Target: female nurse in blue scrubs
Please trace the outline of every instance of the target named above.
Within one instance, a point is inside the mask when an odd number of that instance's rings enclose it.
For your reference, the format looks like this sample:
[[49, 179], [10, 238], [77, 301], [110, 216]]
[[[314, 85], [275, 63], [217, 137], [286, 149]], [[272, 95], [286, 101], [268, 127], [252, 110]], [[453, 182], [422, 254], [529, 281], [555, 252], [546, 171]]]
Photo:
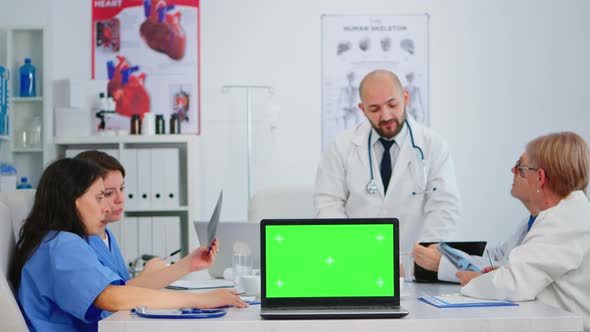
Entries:
[[[106, 171], [103, 181], [105, 186], [105, 198], [109, 205], [109, 210], [104, 221], [107, 226], [111, 223], [122, 220], [125, 203], [125, 184], [124, 180], [126, 173], [124, 168], [120, 162], [112, 156], [104, 152], [96, 150], [87, 150], [76, 155], [75, 159], [79, 159], [88, 160], [95, 163]], [[100, 234], [89, 237], [89, 243], [96, 252], [100, 260], [127, 281], [131, 280], [131, 277], [120, 250], [115, 235], [105, 226], [105, 230]], [[162, 269], [168, 266], [166, 261], [157, 256], [146, 263], [142, 273], [148, 273]], [[154, 288], [161, 288], [166, 285]]]
[[[185, 307], [212, 308], [227, 305], [242, 307], [248, 306], [231, 289], [220, 289], [205, 293], [188, 293], [154, 290], [126, 284], [123, 278], [100, 261], [96, 253], [88, 243], [88, 237], [103, 232], [109, 207], [104, 197], [105, 189], [103, 179], [105, 171], [95, 164], [87, 161], [66, 158], [54, 162], [43, 172], [36, 192], [33, 208], [23, 225], [10, 271], [10, 278], [16, 290], [21, 308], [31, 331], [96, 331], [103, 311], [128, 310], [137, 306], [146, 306], [150, 308], [174, 308]], [[198, 258], [191, 262], [195, 269], [204, 269], [213, 263], [217, 250], [216, 246], [210, 251], [203, 247], [196, 251]]]
[[[105, 226], [109, 223], [118, 221], [122, 218], [125, 200], [124, 189], [125, 168], [115, 158], [104, 152], [96, 150], [89, 150], [78, 154], [74, 159], [85, 159], [93, 162], [105, 170], [103, 181], [105, 189], [104, 197], [109, 207], [109, 211], [106, 215], [104, 222]], [[115, 236], [106, 226], [99, 234], [88, 237], [88, 241], [102, 263], [107, 266], [127, 282], [131, 279], [130, 275], [121, 253]]]
[[[124, 279], [130, 285], [154, 289], [160, 289], [179, 279], [185, 275], [198, 269], [200, 257], [200, 250], [196, 250], [173, 265], [167, 266], [166, 262], [160, 258], [154, 258], [147, 262], [143, 272], [138, 276], [131, 279], [114, 235], [105, 227], [98, 235], [89, 237], [89, 243], [96, 253], [100, 261]], [[75, 159], [81, 159], [91, 161], [107, 171], [103, 177], [105, 189], [105, 199], [110, 207], [103, 222], [105, 225], [122, 220], [125, 200], [124, 187], [125, 168], [115, 158], [101, 151], [89, 150], [76, 155]], [[217, 247], [217, 240], [214, 241]]]

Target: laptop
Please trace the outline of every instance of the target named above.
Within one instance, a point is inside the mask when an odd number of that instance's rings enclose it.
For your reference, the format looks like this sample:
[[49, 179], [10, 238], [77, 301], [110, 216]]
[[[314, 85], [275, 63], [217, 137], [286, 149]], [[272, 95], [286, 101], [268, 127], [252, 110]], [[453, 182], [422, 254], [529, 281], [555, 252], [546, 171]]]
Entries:
[[408, 311], [400, 307], [399, 250], [399, 233], [398, 220], [394, 218], [374, 219], [263, 219], [260, 224], [261, 252], [261, 316], [266, 319], [355, 318], [398, 318], [408, 315]]
[[[211, 277], [218, 278], [224, 278], [223, 274], [226, 268], [232, 268], [233, 247], [236, 242], [241, 242], [247, 244], [251, 251], [253, 259], [253, 269], [260, 269], [260, 228], [259, 223], [251, 222], [228, 222], [222, 221], [217, 224], [216, 235], [219, 242], [219, 249], [214, 264], [208, 268], [208, 272]], [[205, 246], [208, 242], [208, 221], [194, 221], [193, 223], [200, 245]]]

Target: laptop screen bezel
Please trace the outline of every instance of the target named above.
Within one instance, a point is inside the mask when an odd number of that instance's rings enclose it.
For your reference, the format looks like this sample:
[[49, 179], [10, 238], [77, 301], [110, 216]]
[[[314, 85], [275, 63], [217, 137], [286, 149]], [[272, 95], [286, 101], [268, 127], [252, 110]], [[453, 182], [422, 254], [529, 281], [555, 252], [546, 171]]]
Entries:
[[[399, 264], [399, 222], [397, 218], [352, 218], [350, 219], [265, 219], [261, 221], [260, 226], [261, 294], [261, 304], [263, 307], [268, 306], [272, 307], [277, 306], [303, 306], [326, 305], [330, 306], [335, 305], [341, 306], [378, 305], [400, 305]], [[341, 297], [304, 297], [296, 298], [292, 297], [284, 298], [267, 298], [266, 281], [266, 245], [265, 241], [266, 237], [266, 225], [338, 225], [340, 224], [345, 225], [358, 224], [362, 225], [381, 224], [393, 224], [394, 244], [393, 248], [394, 252], [394, 296]]]

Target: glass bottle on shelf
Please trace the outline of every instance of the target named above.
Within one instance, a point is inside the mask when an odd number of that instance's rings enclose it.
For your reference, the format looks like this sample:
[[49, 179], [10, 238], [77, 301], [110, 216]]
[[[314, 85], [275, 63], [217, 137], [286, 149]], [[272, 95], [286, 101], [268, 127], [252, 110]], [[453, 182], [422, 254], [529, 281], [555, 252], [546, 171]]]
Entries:
[[16, 141], [15, 143], [16, 147], [23, 148], [28, 148], [30, 139], [28, 138], [29, 132], [29, 131], [26, 127], [22, 127], [17, 133]]
[[22, 128], [18, 135], [18, 142], [20, 143], [20, 147], [25, 148], [40, 148], [42, 144], [41, 145], [41, 140], [42, 122], [40, 116], [33, 116], [28, 126]]
[[41, 136], [42, 126], [42, 121], [40, 116], [33, 116], [32, 119], [28, 129], [29, 133], [28, 136], [27, 134], [29, 140], [28, 145], [31, 148], [40, 148], [42, 144], [41, 143], [42, 134]]

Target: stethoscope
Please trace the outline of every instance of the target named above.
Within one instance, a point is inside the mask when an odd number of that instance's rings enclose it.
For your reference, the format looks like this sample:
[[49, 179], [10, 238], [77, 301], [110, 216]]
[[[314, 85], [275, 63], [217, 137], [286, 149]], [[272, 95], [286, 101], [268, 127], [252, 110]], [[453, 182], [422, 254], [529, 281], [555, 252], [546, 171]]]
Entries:
[[[167, 319], [197, 319], [216, 318], [224, 316], [227, 314], [226, 308], [232, 307], [228, 305], [219, 308], [213, 309], [186, 308], [174, 309], [149, 309], [145, 306], [141, 306], [130, 309], [130, 314], [133, 315], [144, 318]], [[260, 304], [260, 301], [244, 301], [250, 305]]]
[[130, 312], [132, 316], [133, 315], [144, 318], [169, 319], [194, 319], [215, 318], [224, 316], [227, 312], [222, 309], [199, 309], [195, 308], [179, 309], [148, 309], [144, 306], [139, 306], [141, 307], [132, 308]]
[[[368, 139], [367, 145], [368, 149], [368, 154], [370, 173], [370, 180], [367, 185], [366, 189], [369, 194], [375, 194], [378, 190], [377, 184], [374, 179], [372, 164], [371, 142], [372, 134], [372, 128], [371, 130]], [[404, 121], [408, 128], [410, 136], [412, 147], [417, 150], [420, 154], [421, 162], [424, 162], [424, 155], [423, 151], [420, 147], [415, 144], [415, 142], [412, 129], [407, 119], [404, 120]], [[423, 168], [424, 176], [426, 178], [425, 170]], [[416, 195], [416, 191], [411, 194]]]

